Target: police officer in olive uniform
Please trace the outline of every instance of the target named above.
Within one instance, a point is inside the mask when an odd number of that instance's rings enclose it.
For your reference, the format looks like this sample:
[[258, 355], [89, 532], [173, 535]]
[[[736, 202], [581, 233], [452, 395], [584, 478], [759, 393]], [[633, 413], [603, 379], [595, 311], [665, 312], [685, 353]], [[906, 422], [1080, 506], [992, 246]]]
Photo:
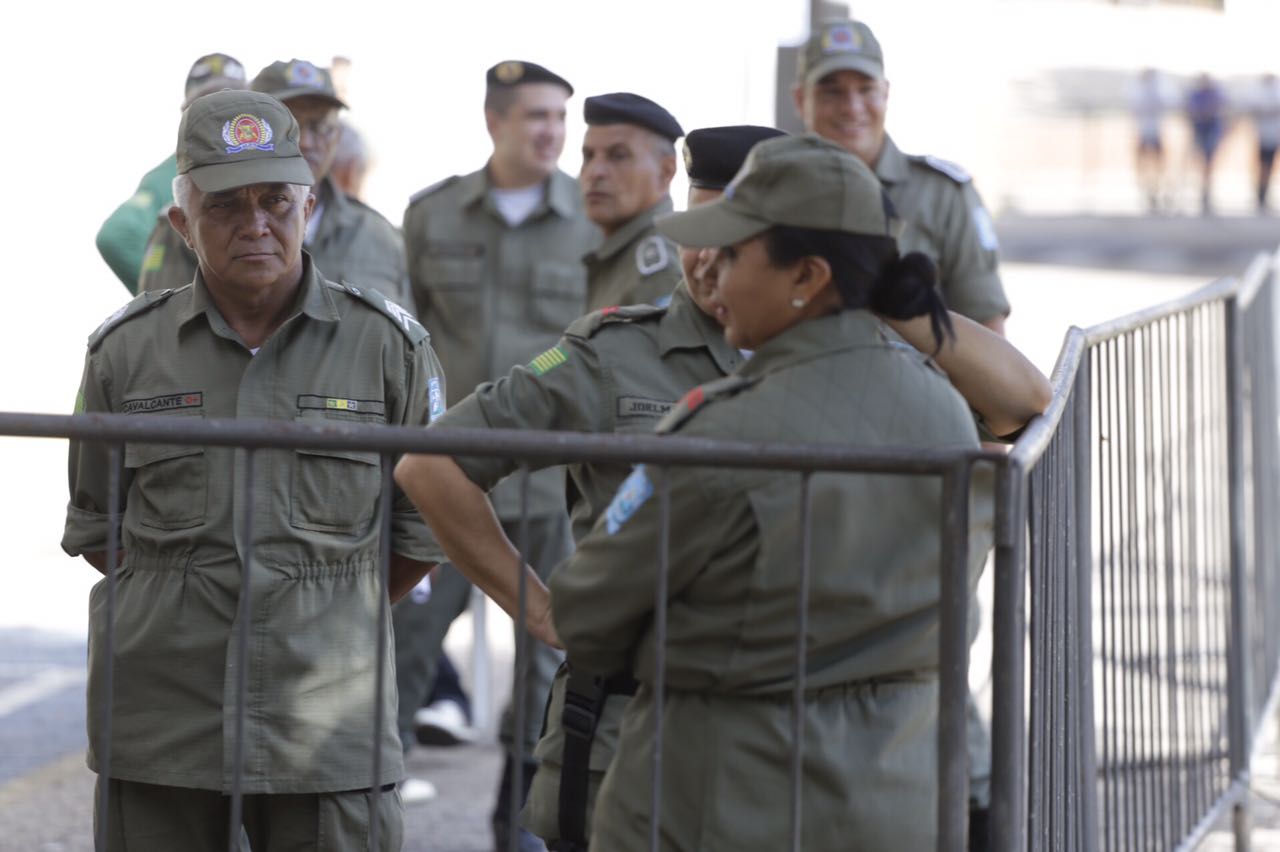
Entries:
[[[380, 581], [382, 467], [378, 453], [313, 450], [259, 452], [249, 481], [242, 450], [130, 443], [124, 447], [119, 506], [123, 507], [114, 627], [107, 622], [106, 580], [90, 592], [89, 766], [101, 770], [110, 748], [107, 812], [109, 850], [216, 850], [227, 849], [240, 631], [236, 622], [243, 570], [252, 571], [243, 774], [245, 830], [255, 852], [303, 848], [365, 848], [372, 809], [377, 802], [383, 850], [399, 850], [401, 751], [394, 724], [395, 690], [390, 678], [375, 702], [376, 672], [394, 665], [390, 655], [377, 659], [375, 633], [379, 607], [388, 606]], [[178, 136], [173, 224], [194, 246], [200, 264], [192, 282], [173, 290], [147, 291], [106, 320], [90, 338], [76, 410], [156, 418], [271, 418], [302, 423], [423, 425], [443, 411], [444, 381], [426, 332], [405, 310], [374, 291], [325, 280], [302, 246], [313, 174], [299, 148], [299, 126], [285, 105], [262, 93], [222, 91], [199, 98], [184, 112]], [[98, 443], [71, 441], [70, 498], [62, 547], [104, 571], [110, 531], [108, 448]], [[390, 507], [392, 598], [411, 588], [441, 556], [433, 537], [398, 490]], [[255, 501], [252, 562], [239, 533], [245, 499]], [[370, 788], [374, 724], [381, 714], [381, 774]], [[102, 743], [101, 708], [111, 706], [110, 742]], [[113, 659], [105, 659], [107, 632], [114, 629]]]
[[674, 143], [684, 132], [670, 112], [647, 98], [630, 93], [613, 93], [586, 98], [583, 116], [588, 127], [583, 142], [583, 160], [579, 181], [588, 217], [605, 232], [604, 242], [584, 258], [589, 274], [589, 309], [641, 303], [664, 304], [681, 278], [676, 245], [653, 229], [654, 216], [673, 211], [668, 191], [676, 170]]
[[[654, 598], [661, 522], [658, 475], [641, 465], [630, 476], [568, 563], [550, 578], [553, 621], [573, 667], [601, 675], [631, 668], [640, 687], [623, 714], [617, 755], [601, 786], [592, 824], [591, 847], [612, 852], [649, 850], [651, 747], [656, 714], [664, 719], [661, 849], [771, 851], [789, 846], [797, 555], [802, 551], [796, 521], [801, 478], [771, 471], [670, 468], [670, 547], [664, 705], [655, 706]], [[685, 246], [732, 246], [717, 285], [729, 342], [755, 352], [733, 375], [694, 390], [661, 421], [658, 432], [756, 441], [978, 448], [975, 426], [963, 401], [921, 353], [900, 344], [864, 306], [918, 313], [937, 318], [945, 309], [921, 274], [908, 290], [903, 270], [920, 268], [896, 255], [877, 178], [859, 161], [831, 143], [809, 136], [768, 140], [757, 145], [722, 200], [659, 221], [658, 226]], [[933, 848], [936, 828], [937, 613], [942, 557], [938, 527], [940, 483], [917, 478], [818, 474], [812, 478], [811, 560], [801, 848], [811, 852]], [[826, 254], [776, 266], [757, 237], [774, 225], [874, 239], [890, 273], [836, 278], [836, 263]], [[979, 499], [972, 534], [983, 539], [991, 507]], [[984, 548], [977, 546], [969, 563], [975, 579]], [[867, 295], [887, 287], [897, 291], [893, 300]]]
[[[294, 114], [302, 130], [301, 149], [314, 174], [316, 206], [309, 221], [304, 245], [325, 278], [376, 290], [412, 312], [413, 306], [404, 260], [402, 239], [396, 229], [376, 211], [342, 192], [329, 175], [341, 130], [338, 112], [347, 105], [337, 97], [329, 71], [305, 61], [296, 59], [271, 63], [256, 76], [249, 87], [283, 101]], [[162, 214], [149, 239], [138, 287], [139, 291], [179, 287], [193, 279], [197, 259]]]
[[881, 47], [869, 27], [860, 21], [836, 20], [821, 23], [798, 54], [797, 81], [792, 93], [806, 129], [842, 146], [875, 169], [905, 226], [898, 240], [905, 251], [921, 251], [937, 263], [944, 298], [950, 309], [1001, 332], [1010, 309], [997, 269], [998, 241], [993, 223], [967, 172], [953, 163], [930, 156], [904, 156], [884, 130], [889, 89]]
[[[687, 389], [730, 373], [744, 358], [725, 342], [719, 325], [682, 281], [664, 306], [636, 305], [599, 311], [574, 321], [554, 347], [455, 404], [439, 423], [455, 427], [561, 430], [625, 434], [648, 434]], [[534, 753], [539, 761], [522, 823], [557, 850], [585, 849], [592, 800], [615, 749], [620, 714], [632, 690], [629, 677], [573, 679], [566, 668], [557, 674], [543, 734]], [[507, 611], [518, 614], [517, 589], [512, 588], [514, 552], [504, 533], [485, 513], [482, 494], [518, 468], [514, 460], [495, 458], [409, 456], [396, 470], [403, 487], [425, 512], [442, 540], [455, 540], [463, 550], [453, 551], [454, 563], [479, 582]], [[773, 128], [742, 126], [692, 131], [686, 139], [686, 157], [693, 194], [722, 189], [756, 141], [782, 134]], [[574, 537], [585, 535], [631, 469], [625, 464], [576, 464], [571, 466]], [[530, 607], [525, 623], [537, 637], [554, 643], [554, 635], [545, 633], [548, 614], [545, 591], [536, 575], [529, 575]], [[431, 513], [432, 504], [448, 508], [448, 515]], [[497, 584], [486, 582], [489, 570], [497, 570]], [[565, 713], [566, 692], [572, 692], [570, 714]], [[488, 545], [489, 554], [473, 550]]]
[[[450, 404], [554, 344], [563, 328], [587, 310], [587, 276], [580, 258], [599, 242], [599, 232], [585, 217], [575, 181], [556, 167], [565, 139], [566, 103], [574, 91], [565, 79], [538, 64], [508, 60], [491, 67], [486, 74], [485, 119], [495, 149], [484, 167], [466, 176], [449, 178], [413, 196], [404, 218], [409, 272], [420, 318], [433, 333], [450, 381]], [[412, 729], [413, 714], [430, 689], [445, 632], [466, 605], [470, 587], [463, 577], [446, 566], [433, 578], [431, 597], [424, 606], [406, 603], [396, 609], [402, 732]], [[527, 554], [542, 577], [567, 556], [572, 546], [566, 506], [563, 468], [552, 468], [529, 478]], [[540, 728], [548, 690], [561, 656], [541, 644], [533, 653], [524, 696], [523, 766], [507, 765], [504, 775], [519, 770], [528, 784], [534, 769], [532, 750]], [[524, 507], [519, 480], [494, 485], [491, 497], [497, 516], [515, 539]], [[501, 782], [493, 818], [497, 848], [506, 850], [509, 783]], [[502, 738], [510, 745], [515, 739], [513, 710], [509, 707], [502, 723]]]

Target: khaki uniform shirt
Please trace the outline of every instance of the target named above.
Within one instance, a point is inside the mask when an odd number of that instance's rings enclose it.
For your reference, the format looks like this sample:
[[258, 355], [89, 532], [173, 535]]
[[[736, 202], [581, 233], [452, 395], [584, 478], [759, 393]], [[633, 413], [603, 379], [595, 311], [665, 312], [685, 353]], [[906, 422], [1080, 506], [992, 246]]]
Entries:
[[[489, 196], [490, 183], [485, 169], [445, 181], [414, 196], [405, 214], [405, 236], [410, 278], [421, 321], [431, 332], [450, 381], [450, 404], [465, 397], [480, 385], [531, 359], [555, 343], [564, 329], [587, 310], [587, 283], [580, 257], [599, 241], [599, 233], [584, 216], [576, 180], [556, 170], [548, 180], [542, 204], [515, 228], [507, 224]], [[564, 511], [564, 471], [555, 468], [530, 479], [530, 514], [546, 515]], [[510, 520], [521, 516], [520, 484], [513, 480], [490, 494], [499, 517]]]
[[[598, 433], [651, 434], [658, 422], [690, 388], [726, 376], [742, 362], [742, 354], [725, 342], [721, 327], [695, 305], [685, 284], [679, 284], [667, 308], [640, 305], [591, 314], [571, 325], [555, 348], [528, 367], [519, 366], [498, 381], [485, 384], [448, 411], [437, 424], [450, 427], [558, 430]], [[562, 669], [554, 683], [543, 735], [534, 752], [540, 764], [527, 800], [523, 822], [534, 833], [549, 840], [559, 838], [558, 801], [564, 735], [561, 723], [567, 673]], [[575, 464], [568, 469], [577, 497], [572, 513], [576, 540], [587, 534], [631, 470], [630, 464]], [[618, 695], [608, 698], [596, 728], [589, 761], [591, 794], [587, 807], [588, 826], [594, 792], [616, 752], [620, 719], [630, 696]], [[517, 469], [508, 459], [463, 457], [454, 459], [474, 483], [485, 490]]]
[[654, 221], [656, 216], [672, 212], [673, 206], [670, 197], [664, 197], [657, 205], [638, 214], [621, 228], [606, 238], [602, 244], [583, 259], [588, 269], [589, 310], [595, 311], [605, 307], [636, 304], [666, 304], [675, 286], [682, 278], [677, 245], [655, 230]]
[[[802, 846], [807, 852], [933, 848], [935, 840], [936, 746], [941, 484], [935, 477], [816, 474], [811, 478], [811, 573]], [[671, 468], [669, 592], [662, 814], [665, 849], [774, 850], [788, 846], [793, 667], [797, 571], [799, 476], [769, 471]], [[977, 449], [977, 437], [969, 411], [943, 376], [927, 366], [925, 357], [891, 338], [870, 314], [856, 310], [799, 324], [761, 347], [734, 375], [693, 391], [660, 425], [658, 431], [724, 439]], [[624, 713], [619, 750], [596, 801], [591, 847], [618, 852], [647, 849], [655, 652], [653, 609], [659, 541], [659, 474], [639, 466], [567, 564], [550, 579], [555, 625], [573, 665], [601, 674], [632, 666], [641, 688]], [[970, 571], [975, 583], [989, 540], [991, 504], [984, 494], [974, 503]]]
[[[316, 188], [317, 201], [324, 203], [315, 236], [303, 246], [312, 256], [319, 272], [325, 279], [375, 290], [411, 312], [414, 308], [405, 265], [403, 243], [399, 232], [383, 217], [371, 208], [339, 191], [329, 177]], [[166, 215], [161, 215], [149, 238], [137, 292], [179, 287], [194, 280], [197, 258], [169, 223]]]
[[[402, 778], [403, 765], [396, 727], [396, 698], [389, 619], [383, 695], [375, 702], [377, 611], [388, 603], [379, 586], [381, 464], [378, 453], [343, 450], [260, 451], [255, 454], [252, 589], [244, 778], [245, 793], [296, 793], [369, 788], [375, 713], [382, 713], [382, 785]], [[124, 447], [121, 487], [123, 561], [118, 574], [113, 694], [105, 693], [106, 580], [95, 585], [90, 598], [89, 685], [89, 767], [99, 770], [100, 706], [112, 702], [110, 775], [127, 781], [227, 791], [232, 783], [238, 644], [237, 608], [246, 549], [239, 532], [246, 487], [245, 452], [229, 448], [130, 443]], [[422, 327], [379, 295], [321, 280], [308, 260], [293, 315], [252, 355], [216, 309], [201, 278], [174, 291], [147, 291], [115, 315], [90, 338], [77, 409], [158, 418], [268, 418], [315, 424], [423, 424], [443, 407], [443, 376]], [[107, 549], [108, 463], [104, 445], [73, 441], [70, 450], [70, 500], [62, 546], [71, 556]], [[391, 518], [392, 550], [417, 561], [436, 562], [443, 556], [412, 504], [396, 489]]]
[[1009, 314], [1010, 307], [997, 270], [997, 238], [993, 222], [966, 172], [954, 164], [931, 157], [905, 156], [888, 136], [875, 168], [905, 226], [898, 240], [902, 252], [920, 251], [937, 263], [943, 296], [949, 308], [978, 322]]

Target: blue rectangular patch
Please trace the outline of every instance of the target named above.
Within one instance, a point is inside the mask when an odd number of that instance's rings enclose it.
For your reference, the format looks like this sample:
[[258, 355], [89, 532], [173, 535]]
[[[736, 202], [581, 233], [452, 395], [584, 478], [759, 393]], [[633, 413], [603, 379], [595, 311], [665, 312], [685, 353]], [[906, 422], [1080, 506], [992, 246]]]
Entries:
[[609, 535], [615, 535], [653, 493], [653, 486], [646, 474], [643, 463], [634, 468], [632, 473], [622, 484], [606, 511], [606, 528]]

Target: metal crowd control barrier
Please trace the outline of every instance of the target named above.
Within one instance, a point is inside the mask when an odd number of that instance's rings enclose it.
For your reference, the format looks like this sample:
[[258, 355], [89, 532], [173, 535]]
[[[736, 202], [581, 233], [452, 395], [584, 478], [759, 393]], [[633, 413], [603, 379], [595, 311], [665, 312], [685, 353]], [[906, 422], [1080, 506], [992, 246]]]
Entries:
[[1191, 849], [1229, 808], [1238, 849], [1249, 849], [1248, 779], [1254, 730], [1270, 710], [1280, 653], [1280, 566], [1277, 562], [1278, 485], [1274, 258], [1260, 257], [1241, 281], [1223, 280], [1181, 299], [1086, 330], [1071, 329], [1054, 373], [1054, 404], [1017, 442], [999, 476], [995, 592], [992, 818], [995, 849]]
[[[998, 462], [1000, 455], [979, 451], [879, 450], [831, 445], [767, 444], [677, 437], [592, 435], [560, 433], [310, 424], [257, 420], [210, 420], [199, 422], [100, 414], [77, 415], [0, 414], [0, 435], [62, 437], [110, 445], [113, 485], [121, 474], [121, 446], [130, 441], [233, 447], [245, 451], [244, 507], [253, 505], [253, 460], [261, 451], [306, 449], [378, 451], [383, 458], [381, 588], [386, 592], [390, 557], [391, 459], [402, 452], [505, 457], [524, 461], [646, 463], [664, 472], [671, 465], [717, 466], [788, 471], [801, 477], [803, 498], [798, 508], [803, 531], [797, 583], [796, 677], [793, 692], [795, 742], [789, 801], [792, 851], [801, 851], [803, 722], [809, 570], [809, 479], [815, 471], [938, 477], [942, 486], [940, 528], [943, 558], [939, 613], [940, 683], [938, 798], [939, 851], [965, 846], [968, 794], [965, 712], [968, 664], [967, 624], [970, 583], [967, 564], [970, 475], [973, 464]], [[252, 604], [250, 589], [254, 516], [247, 509], [238, 520], [244, 551], [250, 555], [243, 567], [238, 615], [240, 656], [237, 673], [229, 852], [238, 852], [243, 797], [246, 638]], [[388, 610], [382, 606], [375, 626], [379, 670], [370, 708], [375, 720], [372, 742], [371, 787], [375, 801], [369, 848], [378, 848], [377, 804], [382, 716], [377, 705], [383, 686]], [[653, 744], [654, 775], [651, 792], [651, 848], [658, 851], [661, 821], [661, 761], [663, 736], [660, 713]], [[665, 663], [665, 584], [659, 583], [655, 601], [658, 675], [653, 688], [657, 701], [662, 701]], [[107, 621], [114, 625], [118, 523], [111, 522], [107, 558]], [[111, 704], [89, 710], [100, 714], [102, 775], [109, 778]], [[668, 482], [660, 473], [658, 489], [664, 520], [657, 555], [663, 580], [666, 574]], [[517, 677], [524, 677], [527, 638], [520, 632], [516, 648]], [[98, 823], [97, 848], [103, 848], [108, 825], [105, 819]], [[104, 657], [111, 661], [114, 630], [108, 630]], [[107, 513], [117, 519], [123, 510], [113, 497]], [[525, 602], [524, 573], [519, 571], [521, 612]], [[517, 701], [515, 729], [518, 739], [523, 728]], [[517, 766], [522, 743], [512, 745]], [[103, 806], [110, 785], [102, 784]], [[520, 798], [513, 778], [513, 802]]]
[[[301, 449], [363, 450], [382, 454], [382, 588], [388, 581], [392, 457], [402, 452], [505, 457], [529, 462], [645, 462], [662, 472], [675, 465], [771, 469], [801, 477], [792, 759], [789, 808], [792, 850], [801, 850], [803, 722], [810, 557], [810, 477], [819, 471], [938, 477], [942, 485], [941, 535], [938, 850], [964, 849], [968, 790], [965, 720], [968, 660], [968, 502], [973, 465], [996, 467], [996, 523], [992, 818], [995, 849], [1188, 849], [1230, 808], [1239, 849], [1248, 849], [1248, 778], [1254, 730], [1273, 706], [1280, 649], [1280, 570], [1276, 526], [1280, 504], [1274, 259], [1260, 258], [1240, 283], [1225, 279], [1185, 298], [1084, 331], [1072, 328], [1053, 374], [1053, 405], [1031, 424], [1009, 453], [872, 450], [826, 445], [786, 445], [669, 437], [399, 428], [238, 420], [195, 422], [111, 415], [0, 414], [0, 434], [98, 441], [111, 446], [112, 518], [123, 511], [116, 496], [126, 441], [240, 447], [250, 472], [258, 452]], [[231, 826], [240, 825], [245, 721], [243, 640], [249, 623], [253, 517], [247, 510], [238, 522], [248, 559], [243, 567]], [[655, 701], [664, 695], [669, 486], [663, 474], [656, 476], [663, 524], [657, 547]], [[388, 611], [381, 606], [377, 621], [378, 684], [369, 704], [375, 718], [370, 778], [376, 800]], [[650, 848], [660, 849], [662, 713], [653, 732]], [[118, 524], [109, 524], [106, 617], [114, 624]], [[527, 639], [521, 634], [516, 646], [517, 677], [525, 676]], [[110, 739], [111, 705], [96, 708], [105, 741]], [[99, 749], [107, 777], [111, 754], [103, 742]], [[369, 848], [378, 848], [376, 806]], [[239, 849], [238, 829], [232, 829], [228, 849]], [[100, 849], [109, 826], [98, 823]], [[518, 766], [522, 743], [511, 746]]]

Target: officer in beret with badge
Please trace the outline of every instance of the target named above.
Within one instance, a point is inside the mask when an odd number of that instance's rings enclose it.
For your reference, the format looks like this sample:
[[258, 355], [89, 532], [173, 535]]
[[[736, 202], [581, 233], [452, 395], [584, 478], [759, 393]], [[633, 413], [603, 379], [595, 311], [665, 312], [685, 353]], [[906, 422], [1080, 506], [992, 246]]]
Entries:
[[663, 305], [670, 300], [673, 288], [681, 280], [676, 245], [653, 229], [654, 217], [674, 210], [668, 192], [677, 168], [674, 143], [684, 132], [672, 114], [648, 98], [624, 92], [586, 98], [583, 116], [588, 127], [582, 145], [583, 160], [579, 180], [588, 218], [604, 231], [605, 241], [585, 258], [589, 276], [589, 309], [643, 303]]
[[[395, 491], [388, 520], [381, 517], [382, 466], [377, 452], [259, 450], [249, 484], [243, 451], [234, 448], [127, 443], [117, 497], [122, 508], [114, 625], [107, 622], [107, 580], [90, 592], [88, 766], [102, 772], [110, 749], [106, 804], [94, 817], [106, 829], [108, 852], [224, 852], [228, 847], [241, 635], [237, 621], [244, 571], [251, 571], [243, 751], [244, 830], [254, 852], [306, 849], [366, 849], [374, 809], [382, 828], [379, 850], [400, 850], [402, 813], [395, 784], [404, 776], [391, 678], [375, 699], [376, 671], [395, 665], [389, 652], [379, 661], [375, 633], [379, 609], [390, 605], [381, 583], [381, 529], [390, 524], [390, 598], [407, 593], [442, 556], [430, 532], [402, 493]], [[184, 111], [177, 140], [176, 202], [168, 217], [199, 258], [193, 281], [176, 289], [146, 291], [110, 317], [90, 337], [76, 410], [155, 418], [265, 418], [321, 424], [368, 423], [423, 426], [443, 411], [444, 378], [425, 331], [403, 308], [373, 290], [326, 280], [303, 246], [315, 174], [301, 151], [299, 123], [280, 101], [255, 91], [221, 91], [197, 99]], [[70, 496], [62, 547], [105, 573], [110, 535], [108, 446], [73, 439], [69, 456]], [[239, 535], [250, 483], [254, 505], [253, 551], [246, 551]], [[374, 747], [380, 749], [381, 774], [370, 787]], [[100, 727], [105, 703], [110, 702], [110, 741]], [[113, 658], [105, 659], [107, 631], [114, 631]], [[381, 714], [382, 741], [373, 742], [376, 714]]]
[[[249, 88], [280, 100], [291, 110], [301, 129], [301, 150], [314, 175], [316, 203], [307, 226], [304, 245], [326, 278], [376, 290], [412, 313], [414, 309], [404, 262], [402, 238], [393, 226], [375, 210], [342, 192], [330, 176], [341, 131], [339, 112], [347, 105], [337, 96], [330, 72], [303, 59], [272, 62], [255, 77]], [[193, 280], [196, 256], [166, 221], [160, 221], [152, 233], [144, 260], [138, 291], [177, 287]]]
[[904, 226], [898, 240], [904, 251], [921, 251], [937, 263], [943, 295], [950, 309], [1002, 333], [1010, 308], [997, 268], [998, 241], [993, 221], [974, 187], [970, 175], [959, 166], [936, 157], [904, 155], [884, 130], [889, 89], [881, 46], [869, 27], [858, 20], [834, 20], [821, 23], [800, 51], [793, 99], [806, 129], [840, 145], [870, 166], [884, 185]]
[[[450, 404], [554, 345], [563, 329], [587, 309], [587, 276], [581, 258], [600, 241], [599, 232], [585, 216], [575, 180], [556, 166], [565, 143], [566, 105], [574, 90], [566, 79], [537, 63], [503, 61], [487, 70], [484, 117], [494, 148], [487, 162], [474, 173], [448, 178], [414, 195], [405, 213], [404, 228], [409, 271], [420, 319], [433, 334], [450, 380]], [[413, 714], [429, 691], [448, 626], [466, 607], [471, 585], [447, 565], [433, 577], [431, 596], [424, 605], [407, 601], [396, 609], [402, 732], [412, 729]], [[543, 578], [572, 551], [563, 468], [551, 468], [530, 477], [528, 492], [528, 540], [523, 544], [530, 562]], [[526, 787], [535, 767], [532, 751], [540, 730], [547, 694], [561, 655], [539, 644], [532, 654], [524, 701], [523, 754], [518, 766], [508, 761], [503, 774], [520, 773]], [[520, 481], [513, 479], [495, 486], [489, 498], [507, 533], [516, 538], [523, 507]], [[493, 820], [497, 849], [507, 849], [510, 784], [501, 780]], [[515, 740], [513, 710], [508, 706], [500, 733], [508, 746]], [[520, 848], [541, 848], [530, 836]]]

